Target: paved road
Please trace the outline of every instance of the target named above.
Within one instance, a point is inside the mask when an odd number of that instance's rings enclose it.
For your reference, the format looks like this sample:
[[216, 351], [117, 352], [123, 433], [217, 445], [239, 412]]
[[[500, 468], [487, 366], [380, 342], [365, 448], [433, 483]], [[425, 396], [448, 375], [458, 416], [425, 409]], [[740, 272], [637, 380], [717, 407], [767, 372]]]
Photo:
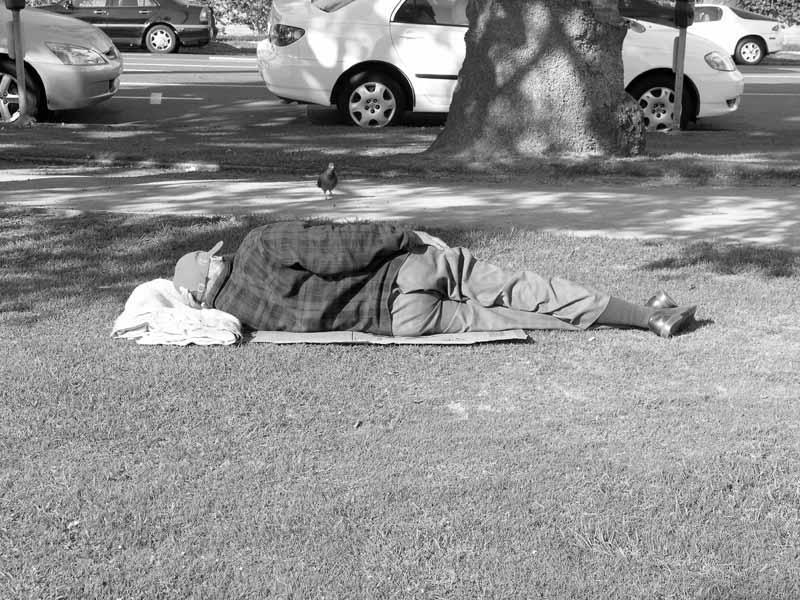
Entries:
[[[211, 55], [193, 54], [153, 55], [146, 53], [124, 53], [125, 69], [120, 93], [110, 101], [88, 110], [66, 113], [60, 117], [67, 123], [117, 124], [124, 123], [149, 123], [185, 117], [194, 113], [206, 114], [211, 122], [216, 112], [231, 106], [237, 106], [235, 114], [227, 113], [226, 118], [246, 124], [256, 118], [260, 121], [281, 121], [306, 118], [305, 106], [283, 104], [267, 92], [256, 68], [256, 58], [251, 55]], [[741, 109], [729, 116], [703, 120], [699, 126], [704, 129], [727, 129], [749, 131], [756, 127], [772, 128], [776, 122], [800, 132], [800, 65], [760, 65], [756, 67], [741, 67], [747, 83]], [[318, 119], [326, 119], [326, 110], [313, 107], [312, 112]]]

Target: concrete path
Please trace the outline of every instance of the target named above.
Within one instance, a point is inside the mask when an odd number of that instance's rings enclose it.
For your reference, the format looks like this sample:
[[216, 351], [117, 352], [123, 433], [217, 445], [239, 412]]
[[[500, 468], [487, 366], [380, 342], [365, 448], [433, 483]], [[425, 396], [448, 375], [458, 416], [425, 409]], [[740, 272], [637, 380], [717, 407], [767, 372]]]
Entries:
[[337, 188], [336, 207], [324, 199], [314, 180], [299, 178], [232, 178], [224, 174], [113, 169], [79, 172], [73, 168], [49, 169], [11, 168], [0, 173], [0, 202], [29, 206], [44, 206], [70, 209], [185, 214], [220, 214], [265, 213], [277, 217], [396, 220], [413, 222], [416, 226], [442, 226], [472, 228], [517, 227], [574, 234], [629, 238], [703, 240], [719, 239], [777, 245], [800, 251], [800, 187], [715, 188], [602, 186], [593, 187], [582, 184], [558, 188], [526, 183], [524, 179], [513, 179], [513, 183], [479, 184], [421, 183], [409, 180], [349, 180]]

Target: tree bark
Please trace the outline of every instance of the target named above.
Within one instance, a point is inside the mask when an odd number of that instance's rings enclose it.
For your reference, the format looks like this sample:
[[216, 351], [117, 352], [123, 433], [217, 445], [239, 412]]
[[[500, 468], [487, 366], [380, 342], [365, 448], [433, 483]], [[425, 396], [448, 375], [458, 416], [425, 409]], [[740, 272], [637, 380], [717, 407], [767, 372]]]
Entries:
[[473, 159], [488, 159], [492, 157], [529, 157], [564, 154], [636, 155], [644, 149], [645, 131], [640, 109], [623, 89], [622, 43], [627, 30], [620, 19], [616, 0], [469, 0], [467, 11], [470, 26], [466, 36], [466, 53], [444, 130], [428, 151]]

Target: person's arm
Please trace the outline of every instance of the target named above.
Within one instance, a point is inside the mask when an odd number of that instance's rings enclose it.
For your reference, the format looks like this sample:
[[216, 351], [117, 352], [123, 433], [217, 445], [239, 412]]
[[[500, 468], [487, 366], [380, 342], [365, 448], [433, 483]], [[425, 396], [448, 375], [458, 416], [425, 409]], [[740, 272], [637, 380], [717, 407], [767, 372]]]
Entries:
[[299, 223], [278, 223], [263, 229], [262, 240], [275, 260], [288, 267], [295, 266], [324, 277], [332, 277], [367, 271], [374, 265], [385, 261], [424, 243], [414, 232], [386, 224], [370, 223], [319, 224]]
[[450, 247], [449, 245], [441, 239], [426, 232], [417, 230], [413, 232], [418, 238], [421, 244], [434, 247], [440, 250], [444, 250]]

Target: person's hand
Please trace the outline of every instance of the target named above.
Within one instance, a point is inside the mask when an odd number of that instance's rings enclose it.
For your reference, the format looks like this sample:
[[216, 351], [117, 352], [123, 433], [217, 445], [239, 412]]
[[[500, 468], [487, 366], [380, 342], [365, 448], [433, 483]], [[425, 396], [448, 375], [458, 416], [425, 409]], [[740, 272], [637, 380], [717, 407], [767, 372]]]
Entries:
[[449, 248], [448, 244], [439, 238], [428, 233], [423, 231], [414, 231], [418, 238], [421, 243], [425, 245], [434, 247], [440, 250], [444, 250]]

